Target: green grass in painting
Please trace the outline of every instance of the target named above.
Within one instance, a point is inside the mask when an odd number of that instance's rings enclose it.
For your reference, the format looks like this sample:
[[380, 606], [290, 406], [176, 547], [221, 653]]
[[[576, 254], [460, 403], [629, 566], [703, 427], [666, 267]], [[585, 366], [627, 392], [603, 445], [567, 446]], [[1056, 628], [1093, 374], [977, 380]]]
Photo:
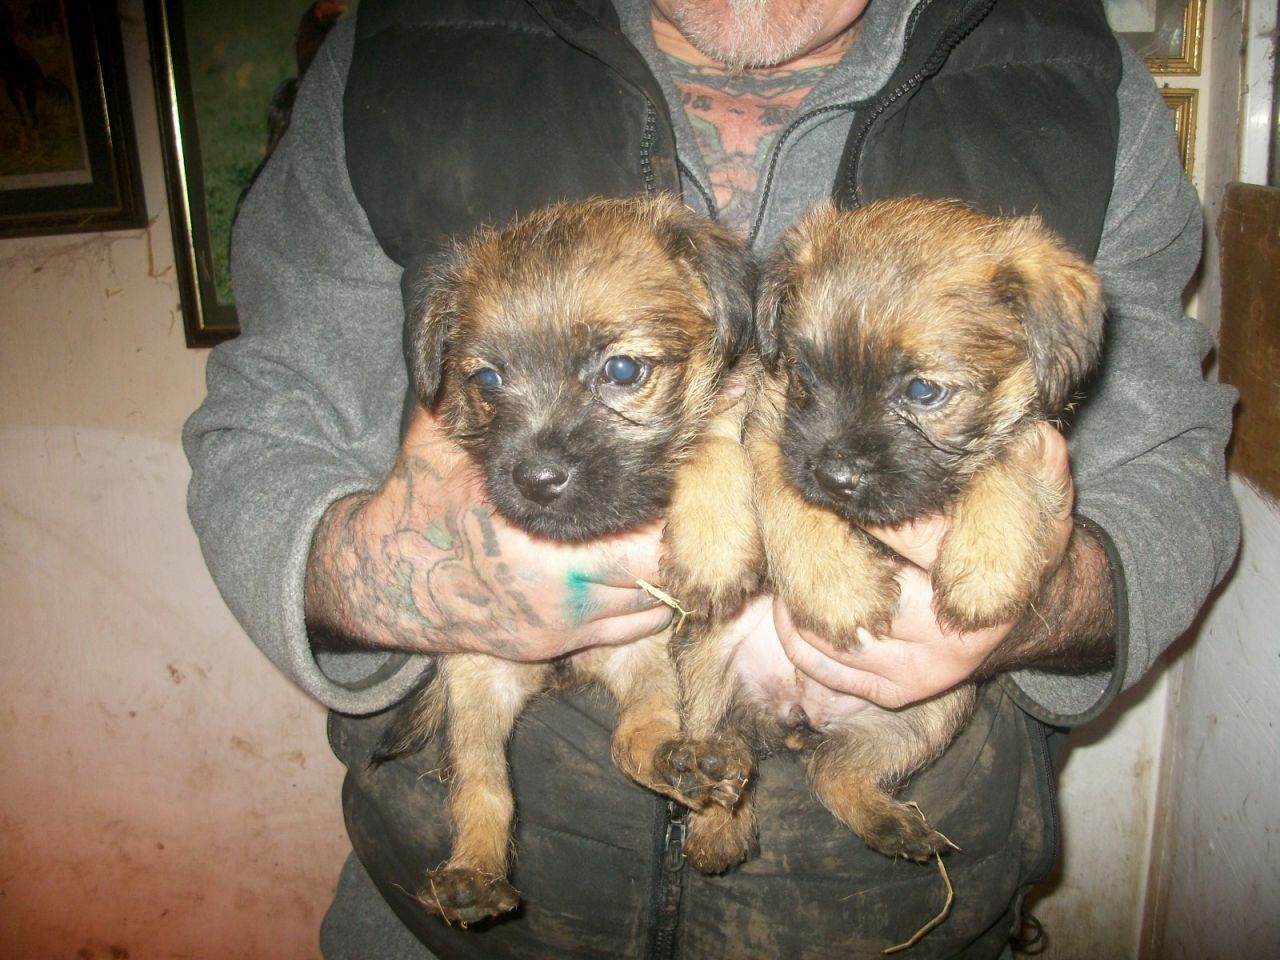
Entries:
[[203, 169], [218, 301], [232, 303], [228, 259], [228, 244], [232, 219], [238, 198], [266, 153], [268, 104], [278, 84], [295, 74], [294, 37], [300, 19], [310, 0], [195, 0], [185, 4], [186, 34]]

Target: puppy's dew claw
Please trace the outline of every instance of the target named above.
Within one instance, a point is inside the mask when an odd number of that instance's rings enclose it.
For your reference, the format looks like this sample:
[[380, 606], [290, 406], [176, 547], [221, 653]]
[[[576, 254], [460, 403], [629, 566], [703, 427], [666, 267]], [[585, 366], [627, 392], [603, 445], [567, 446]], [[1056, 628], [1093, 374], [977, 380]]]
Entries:
[[457, 923], [463, 926], [495, 918], [514, 910], [519, 904], [519, 894], [504, 877], [487, 875], [470, 869], [444, 867], [428, 872], [424, 886], [418, 891], [417, 898], [422, 904], [450, 924]]

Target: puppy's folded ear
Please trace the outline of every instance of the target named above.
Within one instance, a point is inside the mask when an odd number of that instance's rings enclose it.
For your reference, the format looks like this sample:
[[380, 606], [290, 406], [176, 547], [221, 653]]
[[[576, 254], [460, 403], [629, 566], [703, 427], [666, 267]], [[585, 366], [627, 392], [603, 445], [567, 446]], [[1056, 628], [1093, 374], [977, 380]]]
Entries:
[[407, 366], [413, 375], [419, 399], [425, 407], [431, 407], [441, 382], [443, 357], [447, 339], [457, 314], [457, 279], [453, 269], [461, 253], [456, 246], [447, 256], [433, 260], [425, 260], [406, 267], [401, 280], [402, 296], [405, 307], [404, 344]]
[[1005, 239], [1009, 245], [990, 276], [996, 299], [1012, 311], [1024, 327], [1043, 412], [1051, 417], [1060, 413], [1070, 400], [1073, 391], [1097, 361], [1102, 345], [1105, 305], [1101, 280], [1091, 265], [1068, 248], [1034, 216], [1012, 221]]
[[704, 285], [710, 298], [717, 341], [727, 364], [731, 364], [752, 344], [754, 337], [752, 299], [756, 281], [756, 270], [754, 261], [741, 241], [719, 226], [693, 213], [677, 201], [672, 204], [672, 213], [661, 225], [663, 238], [669, 252], [676, 259], [687, 264]]
[[780, 331], [785, 325], [785, 316], [790, 311], [795, 292], [795, 264], [792, 235], [787, 234], [767, 258], [761, 270], [757, 286], [755, 308], [755, 329], [757, 345], [762, 360], [768, 369], [775, 370], [781, 347]]

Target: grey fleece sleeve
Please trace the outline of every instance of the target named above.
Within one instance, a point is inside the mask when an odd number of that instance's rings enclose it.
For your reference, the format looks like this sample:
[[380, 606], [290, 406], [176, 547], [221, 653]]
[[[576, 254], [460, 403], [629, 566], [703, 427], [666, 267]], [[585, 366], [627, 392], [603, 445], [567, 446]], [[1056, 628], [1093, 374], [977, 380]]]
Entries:
[[1179, 165], [1170, 115], [1142, 62], [1125, 47], [1125, 71], [1119, 94], [1121, 129], [1114, 188], [1096, 264], [1102, 274], [1109, 310], [1102, 368], [1088, 388], [1070, 437], [1078, 513], [1099, 530], [1115, 567], [1120, 633], [1116, 667], [1112, 672], [1076, 678], [1026, 670], [1009, 675], [1005, 685], [1026, 710], [1051, 723], [1074, 724], [1094, 717], [1119, 691], [1137, 682], [1171, 641], [1188, 628], [1212, 588], [1227, 574], [1239, 540], [1238, 512], [1227, 483], [1223, 452], [1230, 433], [1235, 391], [1228, 386], [1204, 381], [1202, 363], [1213, 342], [1202, 326], [1183, 314], [1181, 295], [1198, 261], [1204, 221], [1198, 197]]
[[242, 335], [212, 351], [207, 364], [208, 397], [185, 425], [183, 441], [192, 469], [188, 509], [211, 573], [231, 610], [264, 653], [312, 696], [338, 711], [360, 713], [381, 709], [403, 696], [428, 666], [426, 658], [369, 651], [314, 655], [303, 621], [303, 589], [306, 561], [314, 528], [328, 504], [348, 494], [377, 487], [396, 454], [407, 375], [400, 347], [403, 314], [399, 267], [384, 255], [352, 193], [346, 174], [341, 100], [353, 40], [350, 24], [337, 28], [312, 66], [297, 98], [291, 129], [251, 190], [233, 232], [232, 270]]

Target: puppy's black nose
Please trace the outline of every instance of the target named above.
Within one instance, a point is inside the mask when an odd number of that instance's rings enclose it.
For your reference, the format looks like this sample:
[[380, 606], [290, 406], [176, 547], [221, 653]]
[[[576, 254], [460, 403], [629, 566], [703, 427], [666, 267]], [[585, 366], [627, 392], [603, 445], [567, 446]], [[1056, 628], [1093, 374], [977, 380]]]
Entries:
[[862, 480], [862, 473], [843, 459], [827, 458], [816, 462], [813, 471], [815, 478], [821, 488], [833, 498], [844, 499], [851, 497], [858, 488]]
[[559, 497], [568, 484], [570, 477], [569, 472], [564, 466], [554, 461], [522, 461], [513, 468], [513, 479], [517, 487], [526, 498], [541, 505], [548, 505]]

